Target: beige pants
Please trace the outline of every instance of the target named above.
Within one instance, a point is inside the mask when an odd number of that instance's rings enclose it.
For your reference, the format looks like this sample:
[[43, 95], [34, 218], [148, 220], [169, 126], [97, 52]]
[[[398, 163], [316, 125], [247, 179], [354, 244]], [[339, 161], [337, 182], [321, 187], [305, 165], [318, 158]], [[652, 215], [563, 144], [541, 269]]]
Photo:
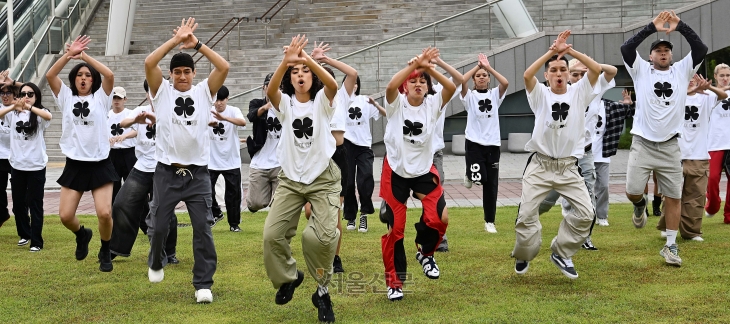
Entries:
[[340, 233], [337, 227], [339, 203], [339, 194], [341, 190], [340, 177], [340, 170], [330, 158], [329, 166], [312, 184], [306, 184], [290, 180], [283, 172], [279, 173], [279, 184], [274, 194], [274, 199], [264, 225], [263, 236], [263, 251], [265, 268], [274, 288], [278, 289], [281, 285], [294, 281], [297, 277], [296, 259], [292, 258], [290, 244], [292, 239], [296, 234], [302, 208], [307, 201], [311, 203], [313, 212], [302, 234], [302, 251], [309, 272], [319, 285], [327, 286], [332, 276], [332, 266]]
[[538, 210], [541, 203], [553, 188], [574, 207], [560, 223], [557, 236], [552, 240], [551, 247], [553, 252], [564, 258], [570, 258], [579, 250], [580, 246], [590, 234], [595, 215], [590, 196], [576, 163], [577, 159], [573, 157], [557, 159], [553, 159], [536, 152], [529, 160], [523, 176], [521, 201], [515, 226], [516, 240], [512, 256], [518, 260], [531, 261], [538, 253], [542, 242], [541, 233], [542, 227], [540, 223]]
[[251, 168], [249, 170], [249, 185], [246, 200], [247, 207], [252, 213], [270, 206], [272, 202], [272, 195], [276, 190], [279, 183], [278, 175], [281, 169], [280, 167], [262, 170]]
[[[709, 167], [709, 160], [683, 160], [682, 164], [683, 170], [683, 183], [681, 199], [681, 215], [679, 229], [681, 237], [685, 239], [690, 239], [702, 235], [701, 229], [704, 209], [706, 198], [706, 192], [708, 183]], [[667, 230], [663, 211], [662, 215], [656, 228], [662, 231]]]

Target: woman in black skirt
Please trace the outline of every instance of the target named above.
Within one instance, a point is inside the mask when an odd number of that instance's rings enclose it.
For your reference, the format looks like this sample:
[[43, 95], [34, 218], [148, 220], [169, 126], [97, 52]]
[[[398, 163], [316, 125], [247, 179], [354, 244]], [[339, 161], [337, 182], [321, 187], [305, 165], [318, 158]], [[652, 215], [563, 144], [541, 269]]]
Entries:
[[[114, 76], [111, 70], [85, 53], [90, 40], [87, 36], [79, 36], [67, 47], [66, 52], [47, 72], [46, 77], [62, 115], [62, 133], [60, 144], [63, 154], [67, 156], [65, 168], [57, 182], [61, 185], [59, 213], [62, 223], [76, 235], [77, 248], [75, 254], [77, 260], [84, 260], [88, 253], [88, 246], [92, 236], [92, 230], [81, 226], [75, 214], [84, 191], [91, 191], [94, 199], [96, 211], [99, 222], [99, 233], [101, 241], [101, 247], [98, 255], [101, 271], [108, 272], [113, 270], [109, 246], [112, 231], [111, 204], [113, 182], [119, 179], [108, 156], [110, 150], [109, 137], [107, 133], [107, 114], [111, 107], [111, 95], [114, 83]], [[73, 59], [84, 61], [75, 66], [69, 74], [69, 86], [66, 86], [58, 75], [67, 63]]]

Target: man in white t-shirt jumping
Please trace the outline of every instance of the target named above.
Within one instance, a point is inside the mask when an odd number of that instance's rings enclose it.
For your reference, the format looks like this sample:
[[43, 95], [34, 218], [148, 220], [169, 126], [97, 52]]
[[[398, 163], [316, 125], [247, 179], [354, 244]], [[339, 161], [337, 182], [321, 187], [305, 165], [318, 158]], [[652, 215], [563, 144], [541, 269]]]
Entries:
[[228, 106], [229, 89], [222, 85], [218, 91], [216, 100], [212, 112], [214, 120], [211, 120], [209, 133], [211, 142], [209, 171], [213, 193], [212, 212], [217, 221], [223, 218], [223, 213], [215, 198], [215, 184], [220, 175], [224, 177], [225, 187], [225, 203], [230, 232], [240, 232], [240, 217], [242, 198], [241, 162], [240, 151], [240, 142], [238, 134], [239, 127], [243, 127], [247, 124], [239, 107]]
[[[188, 210], [193, 229], [193, 248], [194, 262], [192, 283], [196, 290], [195, 296], [198, 303], [209, 303], [214, 300], [210, 289], [217, 264], [217, 256], [211, 230], [213, 219], [211, 211], [212, 191], [208, 166], [210, 158], [210, 139], [207, 135], [211, 118], [210, 110], [217, 92], [223, 84], [229, 71], [229, 63], [217, 53], [199, 41], [193, 33], [197, 26], [194, 18], [190, 18], [175, 29], [175, 35], [145, 59], [145, 71], [156, 116], [156, 155], [157, 165], [155, 170], [153, 194], [148, 221], [151, 248], [148, 260], [148, 277], [151, 282], [161, 282], [164, 277], [163, 267], [167, 264], [164, 246], [175, 207], [180, 201], [184, 201]], [[171, 83], [163, 78], [159, 63], [167, 53], [182, 43], [179, 49], [194, 49], [207, 58], [214, 67], [208, 78], [195, 85], [193, 81], [196, 74], [194, 61], [188, 53], [178, 53], [173, 56], [169, 66]]]
[[[652, 22], [625, 42], [620, 48], [626, 68], [633, 80], [636, 93], [636, 111], [631, 132], [633, 136], [627, 169], [626, 196], [635, 205], [632, 220], [636, 228], [643, 228], [647, 221], [645, 211], [647, 203], [643, 195], [646, 183], [652, 170], [656, 175], [659, 188], [664, 197], [664, 213], [667, 231], [667, 240], [660, 253], [667, 264], [680, 267], [682, 262], [676, 242], [680, 218], [680, 201], [682, 189], [682, 170], [680, 149], [677, 138], [681, 136], [688, 85], [705, 57], [708, 48], [702, 42], [698, 35], [673, 12], [663, 11]], [[681, 60], [672, 64], [672, 43], [662, 39], [655, 40], [650, 47], [650, 62], [644, 61], [636, 50], [643, 40], [659, 30], [669, 32], [677, 30], [685, 37], [691, 48], [690, 53]]]
[[[576, 279], [578, 275], [571, 259], [589, 235], [595, 216], [591, 198], [579, 170], [577, 160], [583, 157], [585, 150], [585, 109], [595, 96], [594, 88], [598, 82], [601, 66], [586, 55], [575, 50], [566, 41], [570, 34], [569, 30], [561, 33], [546, 53], [531, 65], [524, 73], [525, 87], [529, 104], [535, 115], [535, 124], [531, 139], [526, 145], [525, 150], [533, 152], [529, 159], [523, 175], [521, 201], [515, 226], [516, 240], [512, 256], [516, 259], [515, 272], [521, 275], [527, 272], [530, 263], [538, 254], [542, 241], [541, 233], [542, 227], [539, 220], [539, 206], [553, 188], [568, 201], [573, 208], [566, 214], [560, 224], [557, 235], [552, 241], [550, 260], [569, 278]], [[568, 86], [569, 75], [568, 60], [563, 56], [567, 54], [577, 59], [588, 68], [587, 75], [575, 84]], [[544, 76], [550, 86], [539, 83], [536, 75], [543, 64], [545, 68]]]

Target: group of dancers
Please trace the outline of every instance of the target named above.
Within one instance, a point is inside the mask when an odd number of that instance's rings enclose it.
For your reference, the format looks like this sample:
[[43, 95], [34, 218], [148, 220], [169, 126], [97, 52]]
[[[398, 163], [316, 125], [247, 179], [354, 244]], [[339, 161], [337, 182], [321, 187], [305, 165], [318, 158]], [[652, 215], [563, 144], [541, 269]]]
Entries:
[[[356, 69], [327, 56], [330, 46], [318, 43], [307, 53], [308, 38], [296, 35], [284, 49], [281, 63], [264, 81], [265, 98], [251, 101], [246, 119], [253, 124], [253, 135], [245, 140], [251, 158], [247, 206], [251, 213], [270, 206], [263, 230], [263, 266], [276, 291], [275, 304], [288, 304], [305, 277], [291, 253], [291, 241], [297, 232], [303, 206], [307, 221], [302, 234], [302, 252], [308, 272], [318, 284], [311, 297], [321, 322], [336, 321], [328, 288], [333, 272], [344, 272], [339, 252], [341, 240], [340, 207], [348, 230], [368, 231], [367, 215], [375, 213], [371, 198], [374, 188], [370, 119], [388, 118], [384, 139], [386, 150], [380, 182], [380, 219], [388, 228], [381, 241], [388, 300], [402, 300], [407, 266], [404, 238], [408, 198], [419, 199], [424, 209], [416, 225], [416, 259], [428, 279], [441, 277], [434, 253], [447, 250], [446, 235], [449, 219], [444, 196], [442, 164], [444, 107], [458, 96], [467, 111], [465, 185], [483, 187], [485, 231], [494, 234], [500, 152], [499, 109], [510, 83], [480, 53], [477, 64], [463, 75], [441, 59], [437, 48], [425, 48], [392, 77], [385, 90], [384, 107], [362, 94]], [[730, 67], [722, 63], [715, 68], [716, 87], [695, 74], [708, 50], [696, 33], [672, 12], [663, 12], [621, 47], [622, 56], [635, 85], [636, 99], [626, 90], [620, 103], [601, 98], [614, 85], [617, 68], [597, 62], [566, 43], [571, 31], [560, 33], [550, 47], [524, 73], [525, 91], [536, 122], [527, 150], [532, 152], [524, 172], [521, 201], [515, 225], [515, 273], [525, 275], [542, 242], [540, 216], [562, 196], [563, 219], [551, 246], [550, 261], [571, 280], [579, 277], [571, 258], [581, 249], [596, 250], [589, 238], [595, 224], [608, 226], [608, 165], [617, 148], [625, 119], [633, 115], [633, 137], [627, 175], [626, 195], [634, 204], [633, 223], [638, 229], [646, 225], [645, 185], [653, 171], [665, 201], [660, 227], [667, 239], [660, 253], [668, 264], [681, 266], [676, 240], [678, 230], [685, 239], [699, 237], [709, 170], [712, 189], [726, 160], [727, 102]], [[94, 231], [81, 225], [75, 213], [83, 192], [92, 191], [98, 219], [100, 271], [113, 271], [112, 258], [129, 256], [140, 228], [149, 236], [148, 278], [152, 282], [162, 282], [166, 264], [176, 263], [177, 220], [173, 209], [184, 200], [193, 228], [193, 283], [197, 303], [210, 303], [217, 258], [211, 227], [224, 218], [213, 189], [219, 175], [225, 177], [225, 196], [230, 232], [240, 232], [241, 180], [238, 129], [247, 122], [239, 108], [228, 106], [228, 89], [224, 86], [230, 63], [195, 37], [196, 21], [190, 17], [174, 30], [174, 36], [146, 57], [144, 88], [150, 105], [125, 110], [126, 90], [114, 86], [114, 72], [84, 52], [91, 39], [80, 35], [45, 75], [62, 115], [63, 133], [59, 145], [68, 159], [58, 183], [62, 186], [59, 213], [63, 225], [76, 235], [76, 259], [85, 260]], [[41, 104], [41, 91], [33, 83], [19, 84], [3, 73], [1, 77], [3, 106], [0, 112], [4, 129], [0, 151], [0, 175], [7, 181], [6, 169], [11, 172], [13, 205], [21, 246], [30, 243], [32, 252], [42, 250], [43, 188], [47, 159], [43, 134], [53, 115]], [[635, 49], [652, 33], [676, 31], [685, 36], [692, 52], [672, 65], [672, 43], [661, 39], [652, 43], [647, 63]], [[159, 63], [179, 45], [179, 50], [192, 49], [206, 57], [215, 68], [197, 84], [195, 64], [189, 53], [175, 53], [169, 61], [169, 80], [164, 77]], [[708, 190], [707, 215], [719, 212], [718, 188]], [[57, 75], [71, 60], [82, 60], [70, 71], [68, 86]], [[345, 74], [340, 86], [327, 65]], [[541, 84], [535, 75], [543, 68], [546, 82]], [[724, 222], [730, 222], [727, 205]]]

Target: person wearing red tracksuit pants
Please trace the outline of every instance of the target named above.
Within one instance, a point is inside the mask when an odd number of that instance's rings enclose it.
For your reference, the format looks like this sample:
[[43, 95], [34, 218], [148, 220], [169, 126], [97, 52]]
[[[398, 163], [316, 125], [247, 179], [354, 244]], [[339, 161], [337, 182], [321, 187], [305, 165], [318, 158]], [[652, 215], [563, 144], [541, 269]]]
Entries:
[[[448, 217], [438, 172], [433, 164], [432, 135], [445, 105], [450, 100], [462, 78], [461, 74], [453, 75], [453, 82], [435, 70], [431, 60], [438, 58], [440, 52], [435, 48], [427, 48], [417, 57], [409, 61], [408, 65], [393, 76], [386, 89], [386, 115], [389, 120], [384, 137], [387, 153], [383, 163], [383, 171], [381, 177], [380, 195], [392, 210], [392, 218], [388, 219], [389, 232], [382, 236], [381, 241], [386, 283], [388, 287], [387, 298], [392, 301], [403, 299], [402, 285], [405, 279], [407, 264], [403, 242], [406, 219], [406, 203], [412, 191], [414, 197], [422, 201], [423, 211], [419, 222], [415, 224], [417, 233], [415, 241], [418, 248], [416, 258], [423, 268], [424, 274], [431, 279], [439, 279], [440, 271], [432, 256], [446, 231]], [[431, 77], [435, 78], [444, 88], [438, 95], [433, 91]], [[401, 85], [405, 93], [401, 94], [398, 90]]]
[[[708, 139], [708, 147], [710, 158], [709, 166], [710, 165], [707, 189], [707, 202], [705, 206], [705, 212], [707, 217], [711, 217], [719, 211], [722, 201], [720, 197], [719, 185], [721, 178], [723, 168], [726, 172], [726, 176], [730, 179], [730, 168], [727, 167], [730, 162], [730, 154], [725, 153], [730, 150], [730, 142], [726, 139], [730, 138], [730, 130], [727, 126], [730, 121], [730, 97], [720, 102], [712, 111], [710, 118], [710, 127]], [[723, 89], [729, 96], [730, 72], [730, 66], [723, 63], [716, 66], [714, 72], [715, 80], [717, 80], [717, 86]], [[730, 224], [730, 194], [730, 181], [727, 186], [726, 201], [724, 209], [724, 223]]]

